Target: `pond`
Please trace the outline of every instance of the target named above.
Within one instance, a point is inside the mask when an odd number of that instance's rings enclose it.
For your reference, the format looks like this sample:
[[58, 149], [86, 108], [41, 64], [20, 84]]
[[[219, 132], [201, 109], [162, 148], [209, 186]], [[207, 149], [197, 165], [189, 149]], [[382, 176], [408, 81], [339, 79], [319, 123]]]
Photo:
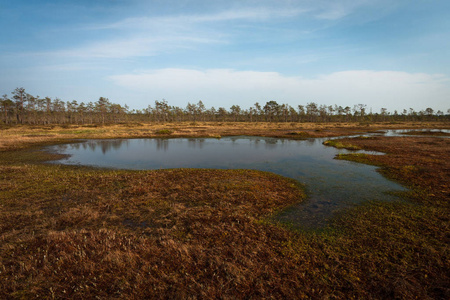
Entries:
[[45, 148], [49, 151], [68, 155], [68, 157], [54, 163], [112, 168], [143, 170], [177, 168], [253, 169], [267, 171], [295, 179], [306, 186], [308, 197], [306, 201], [290, 207], [279, 213], [275, 219], [303, 228], [317, 228], [326, 225], [335, 213], [356, 204], [372, 200], [394, 201], [399, 199], [389, 193], [406, 190], [400, 185], [388, 180], [376, 172], [376, 167], [367, 165], [334, 159], [336, 154], [352, 152], [347, 150], [328, 147], [322, 144], [326, 139], [319, 138], [304, 140], [295, 140], [260, 137], [237, 136], [217, 139], [213, 138], [136, 139], [116, 140], [89, 140], [79, 143], [57, 145]]

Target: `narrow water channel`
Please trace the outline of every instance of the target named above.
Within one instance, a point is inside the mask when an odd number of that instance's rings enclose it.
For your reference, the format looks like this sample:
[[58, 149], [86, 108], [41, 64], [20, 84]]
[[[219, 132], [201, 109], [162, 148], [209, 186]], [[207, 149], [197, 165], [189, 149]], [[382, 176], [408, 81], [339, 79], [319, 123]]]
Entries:
[[49, 151], [70, 155], [66, 158], [53, 163], [85, 165], [110, 168], [144, 170], [178, 168], [254, 169], [271, 172], [295, 179], [306, 186], [308, 197], [306, 201], [290, 207], [280, 213], [275, 219], [305, 228], [316, 228], [326, 225], [335, 213], [356, 204], [372, 200], [394, 201], [398, 199], [389, 192], [406, 190], [398, 184], [388, 180], [376, 172], [376, 168], [372, 166], [334, 159], [336, 154], [351, 152], [346, 150], [340, 150], [322, 145], [325, 139], [292, 140], [261, 137], [236, 136], [217, 139], [209, 138], [140, 139], [112, 140], [89, 140], [79, 143], [57, 145], [45, 148]]

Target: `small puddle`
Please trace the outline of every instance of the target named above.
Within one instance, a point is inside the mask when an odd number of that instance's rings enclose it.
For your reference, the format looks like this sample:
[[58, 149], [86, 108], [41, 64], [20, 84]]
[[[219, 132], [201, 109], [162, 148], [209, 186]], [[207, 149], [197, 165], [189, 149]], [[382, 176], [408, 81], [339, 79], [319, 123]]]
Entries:
[[[376, 171], [376, 167], [352, 162], [333, 159], [337, 154], [356, 152], [321, 145], [327, 139], [321, 138], [302, 140], [295, 140], [259, 137], [237, 136], [218, 139], [210, 138], [141, 139], [89, 140], [79, 143], [58, 145], [46, 147], [45, 151], [56, 152], [68, 155], [68, 157], [52, 163], [75, 165], [84, 165], [109, 168], [143, 170], [179, 168], [251, 169], [267, 171], [295, 179], [306, 186], [308, 197], [306, 201], [292, 206], [279, 213], [275, 219], [291, 224], [295, 227], [314, 228], [325, 226], [336, 213], [355, 204], [373, 200], [395, 201], [399, 199], [388, 192], [405, 191], [404, 187], [383, 177]], [[373, 154], [381, 154], [374, 152], [367, 152]], [[365, 151], [355, 151], [360, 153]]]

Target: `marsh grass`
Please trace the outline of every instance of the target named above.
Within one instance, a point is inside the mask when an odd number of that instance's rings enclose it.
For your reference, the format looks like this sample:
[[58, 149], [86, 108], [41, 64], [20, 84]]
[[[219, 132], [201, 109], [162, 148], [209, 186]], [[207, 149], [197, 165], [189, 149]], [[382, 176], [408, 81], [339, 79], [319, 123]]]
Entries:
[[[259, 276], [271, 277], [276, 270], [258, 268], [271, 263], [264, 261], [266, 257], [278, 257], [275, 240], [288, 238], [289, 234], [276, 226], [261, 225], [257, 221], [282, 206], [302, 200], [303, 194], [294, 183], [282, 177], [256, 171], [176, 170], [138, 172], [97, 170], [48, 165], [25, 164], [1, 167], [2, 196], [1, 227], [1, 280], [0, 295], [21, 297], [42, 296], [70, 297], [119, 296], [148, 297], [155, 294], [161, 297], [180, 297], [184, 295], [215, 296], [225, 293], [233, 295], [236, 288], [249, 294], [268, 293]], [[26, 160], [17, 158], [18, 163]]]
[[174, 132], [172, 130], [166, 129], [160, 129], [162, 130], [157, 130], [155, 133], [159, 135], [170, 135]]
[[[302, 188], [294, 181], [265, 172], [242, 170], [217, 170], [183, 169], [148, 171], [105, 170], [43, 163], [56, 155], [39, 151], [37, 146], [65, 140], [56, 135], [49, 138], [29, 137], [9, 143], [2, 142], [9, 150], [0, 151], [0, 298], [123, 298], [353, 298], [376, 299], [449, 298], [448, 195], [448, 177], [445, 150], [449, 148], [445, 141], [425, 140], [358, 139], [351, 142], [363, 148], [391, 153], [387, 155], [364, 155], [358, 159], [383, 166], [382, 173], [412, 187], [409, 200], [397, 203], [372, 202], [349, 210], [334, 221], [334, 227], [318, 232], [293, 231], [288, 226], [267, 221], [272, 214], [305, 198]], [[130, 135], [140, 134], [137, 129], [153, 132], [158, 129], [144, 125], [129, 128]], [[114, 128], [114, 134], [123, 134], [123, 127]], [[113, 135], [108, 127], [103, 129], [107, 137]]]
[[337, 140], [328, 140], [322, 143], [325, 145], [334, 147], [338, 149], [357, 150], [361, 150], [361, 148], [355, 145], [353, 145], [349, 143], [343, 143]]
[[401, 133], [404, 135], [416, 135], [433, 136], [450, 136], [450, 133], [445, 132], [441, 130], [412, 130], [407, 132]]
[[95, 124], [91, 125], [32, 125], [3, 126], [0, 131], [0, 150], [24, 148], [34, 144], [39, 145], [43, 143], [71, 139], [96, 139], [129, 138], [159, 137], [163, 134], [169, 134], [168, 129], [171, 137], [209, 137], [243, 135], [266, 136], [296, 139], [301, 139], [315, 137], [325, 137], [340, 136], [384, 129], [391, 129], [450, 128], [448, 124], [438, 122], [434, 123], [416, 123], [408, 122], [396, 124], [382, 123], [371, 123], [369, 127], [365, 126], [360, 126], [354, 123], [300, 123], [234, 122], [217, 123], [213, 122], [184, 122], [180, 123], [133, 123], [102, 125]]

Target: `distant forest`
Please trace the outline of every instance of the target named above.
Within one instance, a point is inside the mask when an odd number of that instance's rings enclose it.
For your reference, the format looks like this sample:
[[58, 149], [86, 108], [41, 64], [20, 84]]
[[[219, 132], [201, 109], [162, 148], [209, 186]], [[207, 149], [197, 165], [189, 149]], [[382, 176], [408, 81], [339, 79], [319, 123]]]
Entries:
[[1, 124], [11, 125], [18, 124], [104, 124], [138, 122], [183, 122], [187, 121], [230, 122], [387, 122], [410, 121], [450, 121], [450, 109], [445, 113], [440, 110], [436, 111], [430, 108], [420, 111], [416, 111], [412, 108], [391, 112], [384, 108], [377, 112], [368, 111], [366, 104], [357, 104], [352, 107], [344, 107], [336, 105], [322, 105], [312, 102], [294, 107], [287, 104], [280, 104], [273, 100], [263, 104], [255, 103], [251, 108], [242, 108], [238, 105], [233, 105], [228, 109], [224, 107], [214, 108], [206, 108], [202, 101], [195, 103], [188, 103], [185, 108], [170, 105], [166, 100], [155, 100], [154, 104], [142, 109], [131, 109], [126, 105], [112, 103], [109, 99], [101, 97], [95, 102], [79, 103], [75, 100], [64, 102], [58, 98], [52, 99], [48, 97], [43, 98], [28, 94], [23, 87], [17, 88], [11, 93], [12, 97], [5, 94], [0, 99]]

